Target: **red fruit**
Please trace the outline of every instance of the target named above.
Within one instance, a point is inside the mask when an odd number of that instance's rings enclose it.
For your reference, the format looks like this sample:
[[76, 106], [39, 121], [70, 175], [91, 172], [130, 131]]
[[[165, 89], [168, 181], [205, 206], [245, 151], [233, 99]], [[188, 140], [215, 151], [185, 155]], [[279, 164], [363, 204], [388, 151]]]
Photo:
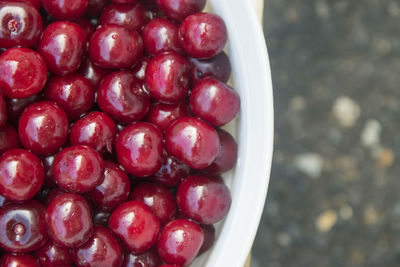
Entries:
[[141, 254], [125, 253], [124, 261], [121, 267], [157, 267], [161, 264], [163, 263], [163, 262], [159, 256], [156, 249], [152, 248]]
[[158, 6], [168, 17], [178, 21], [181, 21], [186, 17], [190, 15], [195, 13], [200, 12], [204, 9], [206, 2], [206, 0], [156, 0]]
[[186, 165], [181, 162], [164, 151], [163, 156], [163, 161], [161, 169], [154, 175], [150, 178], [154, 181], [169, 187], [175, 187], [179, 185], [182, 180], [190, 174], [190, 168]]
[[100, 24], [103, 25], [110, 24], [114, 24], [122, 26], [130, 30], [135, 30], [140, 32], [149, 19], [146, 13], [145, 7], [140, 3], [128, 4], [112, 3], [105, 9], [101, 16], [100, 20]]
[[231, 74], [231, 64], [229, 58], [226, 53], [222, 51], [222, 52], [215, 56], [209, 59], [204, 59], [204, 60], [193, 58], [188, 58], [192, 65], [191, 78], [192, 84], [194, 85], [202, 79], [206, 77], [212, 76], [224, 83], [228, 81]]
[[110, 0], [89, 0], [89, 2], [85, 15], [90, 18], [94, 18], [99, 17], [107, 5], [109, 4]]
[[149, 111], [146, 117], [146, 120], [152, 123], [157, 126], [160, 130], [164, 132], [176, 119], [183, 117], [189, 116], [190, 114], [188, 106], [185, 101], [178, 104], [167, 104], [154, 102], [150, 107]]
[[35, 256], [39, 262], [42, 267], [52, 267], [57, 266], [64, 267], [71, 266], [73, 262], [71, 257], [70, 250], [69, 248], [63, 247], [58, 246], [51, 241], [48, 241], [45, 245], [40, 248], [35, 252]]
[[45, 9], [50, 15], [56, 19], [61, 20], [71, 20], [76, 19], [82, 16], [85, 12], [89, 2], [89, 0], [77, 0], [71, 1], [51, 0], [42, 0], [42, 4]]
[[78, 71], [78, 73], [90, 81], [90, 82], [96, 91], [98, 86], [99, 85], [103, 78], [107, 76], [110, 72], [110, 70], [106, 69], [94, 64], [90, 59], [91, 58], [85, 58], [87, 59], [83, 60]]
[[2, 94], [0, 94], [0, 130], [3, 129], [7, 122], [7, 108], [5, 100]]
[[11, 149], [15, 148], [19, 148], [20, 146], [19, 140], [18, 133], [14, 127], [10, 125], [6, 125], [0, 132], [0, 154], [2, 154], [8, 150]]
[[3, 267], [40, 267], [39, 263], [37, 261], [34, 257], [29, 254], [16, 254], [18, 255], [10, 254], [4, 254], [1, 259], [0, 262], [0, 266]]

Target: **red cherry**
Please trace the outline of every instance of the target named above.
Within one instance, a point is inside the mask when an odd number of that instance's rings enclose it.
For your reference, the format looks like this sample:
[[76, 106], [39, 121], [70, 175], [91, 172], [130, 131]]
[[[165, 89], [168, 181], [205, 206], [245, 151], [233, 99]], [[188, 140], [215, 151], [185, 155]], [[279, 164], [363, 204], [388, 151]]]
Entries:
[[218, 15], [209, 13], [198, 13], [189, 16], [181, 23], [179, 30], [179, 35], [182, 47], [191, 57], [204, 59], [213, 57], [219, 54], [225, 46], [227, 41], [227, 30], [224, 21]]
[[41, 0], [13, 0], [16, 1], [20, 2], [22, 1], [30, 4], [38, 10], [40, 10], [40, 9], [42, 5]]
[[154, 175], [150, 178], [154, 181], [169, 187], [175, 187], [179, 185], [182, 180], [190, 174], [190, 169], [189, 167], [168, 154], [168, 153], [164, 151], [163, 156], [163, 161], [161, 169]]
[[[74, 72], [78, 69], [86, 46], [86, 35], [82, 28], [77, 25], [77, 24], [66, 21], [57, 21], [46, 27], [38, 46], [38, 50], [46, 62], [49, 69], [56, 74], [63, 75]], [[61, 1], [67, 3], [66, 1]]]
[[143, 119], [149, 109], [150, 101], [149, 97], [145, 91], [143, 90], [142, 83], [136, 79], [132, 73], [127, 71], [118, 71], [110, 74], [102, 81], [98, 89], [97, 102], [101, 110], [107, 113], [120, 122], [127, 124]]
[[123, 249], [118, 239], [113, 235], [111, 231], [104, 227], [99, 226], [95, 226], [93, 234], [91, 238], [83, 245], [78, 248], [74, 248], [74, 262], [77, 267], [98, 266], [120, 267], [122, 263], [123, 259]]
[[147, 66], [147, 65], [150, 60], [150, 58], [145, 56], [146, 57], [143, 57], [141, 62], [135, 66], [132, 70], [136, 78], [141, 81], [144, 82], [145, 78], [145, 73]]
[[95, 188], [86, 194], [88, 198], [102, 210], [111, 210], [117, 207], [127, 200], [129, 196], [130, 192], [130, 180], [127, 174], [116, 164], [110, 161], [105, 161], [105, 166], [103, 182]]
[[42, 4], [45, 9], [50, 15], [56, 19], [61, 20], [71, 20], [76, 19], [82, 16], [85, 12], [89, 2], [89, 0], [78, 0], [70, 1], [50, 0], [42, 0]]
[[36, 51], [26, 48], [11, 48], [0, 55], [0, 73], [2, 74], [0, 77], [0, 88], [4, 95], [13, 98], [26, 98], [35, 95], [43, 89], [47, 79], [47, 68], [43, 59]]
[[25, 109], [27, 107], [33, 103], [36, 102], [40, 101], [42, 97], [40, 96], [42, 95], [38, 94], [27, 98], [15, 99], [17, 98], [10, 98], [6, 97], [5, 99], [7, 107], [7, 113], [8, 121], [14, 125], [18, 126], [18, 122], [21, 115]]
[[135, 201], [130, 201], [123, 204], [114, 210], [109, 220], [109, 227], [118, 237], [122, 239], [128, 250], [134, 253], [139, 253], [144, 252], [155, 244], [157, 241], [160, 229], [160, 224], [156, 217], [153, 214], [150, 208], [143, 203]]
[[168, 17], [178, 21], [181, 21], [186, 17], [190, 15], [195, 13], [200, 12], [204, 9], [206, 2], [206, 0], [156, 0], [158, 6]]
[[176, 52], [168, 52], [157, 55], [151, 59], [147, 66], [145, 76], [146, 89], [147, 89], [152, 97], [159, 101], [170, 103], [178, 103], [186, 97], [188, 91], [190, 66], [187, 60]]
[[162, 134], [158, 128], [152, 124], [144, 122], [140, 122], [126, 127], [118, 134], [116, 141], [116, 152], [118, 161], [121, 165], [129, 174], [141, 177], [149, 176], [155, 174], [161, 167], [163, 143], [163, 138]]
[[52, 77], [48, 83], [45, 91], [45, 95], [46, 99], [54, 101], [65, 111], [68, 116], [69, 120], [74, 120], [78, 118], [83, 114], [89, 111], [93, 105], [95, 96], [95, 92], [91, 84], [88, 80], [81, 76], [76, 74], [73, 74], [65, 76], [58, 76]]
[[203, 224], [212, 224], [216, 223], [224, 218], [228, 212], [231, 204], [231, 198], [230, 191], [221, 178], [213, 177], [213, 178], [202, 176], [189, 176], [179, 186], [177, 192], [177, 202], [179, 209], [183, 215]]
[[154, 102], [151, 105], [148, 113], [146, 117], [146, 121], [150, 122], [157, 126], [163, 132], [177, 119], [188, 116], [190, 115], [190, 111], [186, 102], [182, 102], [178, 104], [167, 104]]
[[100, 24], [103, 25], [110, 24], [114, 24], [119, 25], [131, 30], [141, 31], [144, 25], [148, 22], [148, 18], [145, 7], [140, 3], [128, 4], [112, 3], [105, 9], [101, 16], [100, 20]]
[[66, 192], [61, 189], [62, 188], [56, 187], [52, 189], [51, 189], [47, 196], [46, 197], [43, 203], [44, 203], [46, 207], [59, 195], [66, 193]]
[[231, 74], [231, 64], [229, 58], [226, 53], [223, 51], [216, 56], [209, 59], [202, 59], [204, 60], [193, 58], [189, 58], [190, 63], [192, 64], [191, 79], [193, 86], [202, 79], [206, 77], [212, 76], [225, 83], [228, 81]]
[[45, 173], [45, 177], [44, 184], [42, 184], [46, 187], [56, 187], [57, 185], [55, 182], [55, 181], [52, 174], [52, 167], [54, 159], [54, 155], [53, 155], [42, 158], [41, 159], [44, 167]]
[[163, 262], [159, 256], [157, 251], [155, 248], [151, 248], [145, 252], [137, 255], [135, 254], [129, 253], [125, 253], [124, 261], [121, 267], [157, 267], [161, 264], [163, 263]]
[[24, 2], [10, 1], [0, 1], [0, 47], [4, 48], [8, 48], [17, 46], [30, 47], [34, 46], [38, 41], [42, 32], [43, 26], [41, 17], [37, 9], [31, 5]]
[[154, 214], [160, 222], [162, 226], [163, 225], [172, 220], [175, 216], [176, 212], [176, 208], [175, 199], [172, 193], [164, 186], [151, 183], [143, 183], [133, 188], [130, 199], [133, 200], [142, 202], [151, 208]]
[[99, 210], [95, 210], [93, 214], [93, 221], [94, 225], [105, 226], [103, 227], [108, 227], [108, 224], [109, 218], [111, 215], [111, 213], [107, 211], [104, 211], [100, 209]]
[[83, 197], [77, 194], [68, 193], [64, 193], [55, 197], [50, 203], [47, 208], [45, 217], [50, 237], [51, 237], [56, 244], [72, 248], [78, 247], [85, 243], [89, 239], [92, 234], [93, 226], [89, 205]]
[[5, 100], [2, 94], [0, 94], [0, 130], [4, 128], [7, 122], [7, 108]]
[[165, 262], [171, 264], [177, 264], [187, 266], [191, 263], [198, 253], [202, 245], [204, 237], [201, 227], [196, 224], [195, 223], [185, 219], [179, 219], [169, 222], [162, 230], [159, 240], [157, 244], [158, 253]]
[[36, 257], [42, 267], [47, 267], [62, 266], [64, 267], [71, 266], [73, 262], [72, 261], [70, 252], [69, 248], [57, 246], [54, 242], [50, 241], [48, 241], [48, 242], [36, 251], [35, 254]]
[[95, 18], [100, 16], [107, 5], [109, 4], [110, 0], [89, 0], [89, 2], [85, 15], [90, 18]]
[[78, 18], [80, 19], [75, 20], [75, 23], [81, 27], [84, 31], [86, 35], [86, 39], [88, 42], [95, 31], [95, 27], [93, 25], [90, 21], [89, 19], [82, 17]]
[[94, 64], [90, 59], [91, 58], [86, 58], [82, 63], [78, 71], [79, 74], [89, 80], [92, 85], [96, 90], [102, 79], [110, 73], [110, 69], [106, 69]]
[[43, 165], [39, 158], [30, 152], [22, 149], [11, 149], [0, 156], [0, 194], [9, 199], [15, 201], [24, 201], [33, 198], [39, 191], [43, 183], [45, 174]]
[[219, 153], [220, 143], [218, 135], [214, 128], [201, 120], [191, 117], [184, 117], [175, 121], [167, 130], [165, 134], [165, 147], [168, 153], [180, 160], [194, 169], [202, 169], [211, 165]]
[[81, 119], [74, 123], [71, 129], [69, 139], [71, 145], [86, 145], [91, 147], [95, 149], [100, 153], [107, 151], [112, 153], [112, 149], [115, 137], [117, 133], [117, 128], [115, 122], [107, 115], [101, 112], [93, 111]]
[[52, 168], [53, 177], [58, 185], [66, 191], [84, 193], [93, 189], [102, 182], [104, 170], [104, 163], [102, 158], [96, 150], [87, 146], [73, 146], [65, 149], [58, 153], [55, 157]]
[[20, 141], [24, 147], [39, 155], [50, 155], [56, 153], [65, 142], [68, 136], [69, 122], [66, 113], [54, 103], [49, 101], [41, 101], [33, 104], [28, 107], [21, 116], [18, 124]]
[[18, 133], [14, 127], [10, 125], [6, 125], [0, 132], [0, 154], [2, 154], [8, 150], [11, 149], [15, 148], [19, 148], [20, 146], [19, 140]]
[[113, 2], [118, 3], [135, 3], [139, 1], [137, 0], [112, 0]]
[[3, 267], [40, 267], [39, 263], [37, 261], [34, 257], [29, 254], [15, 254], [17, 255], [11, 254], [4, 254], [1, 259], [0, 262], [0, 266]]
[[93, 35], [89, 43], [89, 51], [90, 59], [95, 63], [105, 68], [128, 68], [138, 61], [142, 55], [143, 51], [143, 45], [141, 37], [137, 32], [118, 25], [109, 24], [99, 27]]
[[204, 236], [204, 240], [202, 245], [199, 251], [199, 255], [209, 250], [213, 245], [215, 241], [215, 229], [213, 225], [201, 225], [201, 227], [203, 231]]

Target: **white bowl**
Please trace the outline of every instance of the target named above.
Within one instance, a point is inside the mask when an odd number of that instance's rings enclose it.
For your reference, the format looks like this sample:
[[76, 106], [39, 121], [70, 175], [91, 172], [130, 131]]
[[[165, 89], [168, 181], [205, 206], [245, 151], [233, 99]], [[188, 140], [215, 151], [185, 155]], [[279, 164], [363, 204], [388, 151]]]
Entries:
[[251, 0], [210, 0], [212, 11], [222, 17], [227, 25], [229, 36], [229, 44], [228, 51], [230, 55], [234, 88], [238, 91], [241, 97], [241, 116], [226, 128], [236, 137], [239, 145], [239, 156], [236, 168], [224, 176], [226, 184], [231, 188], [232, 196], [232, 206], [226, 219], [217, 226], [217, 240], [212, 249], [207, 253], [198, 258], [191, 266], [198, 267], [243, 267], [255, 237], [263, 209], [268, 187], [273, 147], [273, 105], [272, 84], [268, 56], [263, 32]]

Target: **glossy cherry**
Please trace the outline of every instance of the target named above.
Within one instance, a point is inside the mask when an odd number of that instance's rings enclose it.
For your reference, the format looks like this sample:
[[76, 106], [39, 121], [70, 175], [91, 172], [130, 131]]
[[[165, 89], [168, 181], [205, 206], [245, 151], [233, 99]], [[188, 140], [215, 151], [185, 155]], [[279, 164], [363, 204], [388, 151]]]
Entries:
[[0, 154], [2, 154], [8, 150], [11, 149], [20, 147], [20, 144], [17, 130], [14, 127], [10, 125], [6, 125], [0, 132]]
[[75, 20], [75, 23], [81, 27], [84, 31], [86, 35], [86, 39], [88, 42], [95, 31], [95, 27], [93, 25], [90, 20], [84, 17], [80, 17], [79, 19]]
[[206, 2], [206, 0], [156, 0], [156, 2], [158, 6], [168, 17], [178, 21], [181, 21], [186, 17], [190, 15], [195, 13], [200, 12], [204, 9]]
[[158, 219], [162, 226], [163, 225], [170, 221], [175, 217], [176, 211], [176, 206], [175, 199], [172, 193], [164, 186], [146, 182], [138, 185], [132, 191], [131, 196], [131, 200], [139, 201], [145, 203], [153, 212]]
[[109, 114], [118, 121], [126, 124], [143, 119], [148, 111], [150, 104], [150, 100], [148, 95], [144, 90], [141, 82], [135, 78], [133, 73], [126, 71], [118, 71], [110, 74], [104, 78], [98, 89], [97, 102], [101, 110]]
[[112, 3], [104, 10], [101, 16], [100, 20], [100, 24], [103, 25], [110, 24], [114, 24], [122, 26], [127, 28], [131, 30], [141, 31], [144, 26], [148, 21], [148, 17], [146, 13], [146, 8], [140, 3], [128, 4]]
[[116, 152], [118, 161], [121, 165], [129, 174], [141, 177], [149, 176], [155, 174], [160, 169], [162, 161], [163, 137], [161, 132], [157, 127], [150, 123], [142, 122], [137, 123], [126, 127], [118, 134], [116, 141]]
[[35, 45], [39, 39], [42, 32], [43, 25], [42, 24], [42, 19], [37, 9], [28, 3], [13, 1], [0, 1], [0, 47], [7, 48], [18, 46], [31, 47]]
[[50, 191], [43, 202], [44, 203], [46, 207], [59, 195], [66, 193], [65, 191], [58, 187], [56, 187], [50, 190]]
[[47, 68], [44, 60], [36, 51], [26, 48], [10, 48], [0, 55], [0, 73], [2, 74], [0, 77], [0, 89], [4, 95], [13, 98], [26, 98], [35, 95], [43, 89], [47, 79]]
[[[57, 21], [46, 27], [38, 46], [38, 50], [44, 59], [49, 69], [56, 74], [63, 75], [74, 72], [79, 68], [84, 51], [86, 47], [86, 35], [84, 31], [81, 27], [74, 23], [66, 21]], [[64, 3], [69, 3], [69, 1], [58, 1]]]
[[136, 78], [141, 81], [144, 82], [145, 78], [145, 73], [147, 66], [147, 65], [150, 60], [150, 58], [146, 56], [144, 57], [143, 57], [140, 63], [135, 65], [135, 66], [132, 70]]
[[206, 77], [212, 76], [220, 81], [225, 83], [228, 81], [231, 74], [231, 64], [229, 58], [226, 53], [223, 51], [216, 56], [209, 59], [203, 59], [189, 58], [190, 63], [191, 61], [192, 67], [191, 76], [191, 80], [194, 85], [202, 79]]
[[40, 10], [40, 9], [42, 5], [41, 0], [17, 0], [15, 1], [21, 2], [25, 2], [30, 4], [38, 10]]
[[103, 182], [85, 195], [102, 210], [111, 210], [120, 205], [128, 199], [130, 192], [130, 180], [126, 172], [121, 169], [118, 165], [110, 161], [105, 161], [105, 165]]
[[89, 80], [92, 85], [95, 89], [95, 91], [102, 80], [102, 79], [110, 73], [110, 69], [106, 69], [94, 64], [90, 59], [91, 58], [85, 58], [87, 59], [83, 60], [78, 71], [79, 74]]
[[109, 227], [118, 237], [122, 239], [128, 250], [134, 253], [140, 253], [144, 252], [155, 244], [157, 241], [160, 229], [160, 224], [156, 217], [153, 214], [150, 208], [142, 202], [134, 201], [130, 201], [123, 204], [114, 210], [109, 220]]
[[42, 99], [41, 94], [37, 94], [27, 98], [16, 99], [18, 98], [10, 98], [6, 97], [5, 99], [7, 108], [7, 113], [8, 121], [14, 125], [18, 126], [18, 122], [21, 115], [25, 109], [27, 107], [33, 103], [36, 102], [40, 101]]
[[57, 184], [66, 191], [84, 193], [93, 189], [102, 182], [104, 169], [104, 163], [102, 158], [98, 152], [92, 148], [87, 146], [72, 146], [63, 150], [56, 155], [53, 163], [52, 170], [53, 176]]
[[100, 16], [107, 5], [109, 4], [110, 0], [89, 0], [89, 2], [85, 15], [90, 18], [95, 18]]
[[204, 236], [204, 240], [202, 245], [199, 251], [199, 255], [209, 250], [213, 245], [215, 241], [216, 236], [215, 235], [215, 227], [212, 225], [201, 225], [201, 227], [203, 231]]
[[59, 246], [50, 240], [35, 252], [35, 256], [36, 258], [39, 262], [42, 267], [64, 267], [71, 266], [73, 262], [72, 259], [69, 248]]
[[179, 186], [177, 192], [177, 202], [179, 209], [183, 215], [203, 224], [212, 224], [216, 223], [224, 218], [228, 212], [231, 204], [231, 197], [229, 188], [224, 183], [222, 179], [217, 177], [191, 176], [185, 179]]
[[15, 201], [24, 201], [33, 198], [40, 189], [43, 183], [45, 174], [44, 173], [44, 168], [40, 159], [31, 152], [21, 149], [11, 149], [1, 155], [0, 160], [0, 194], [1, 194], [8, 199]]
[[172, 123], [165, 133], [165, 147], [167, 152], [189, 166], [194, 169], [202, 169], [209, 166], [214, 161], [218, 154], [220, 149], [220, 141], [216, 130], [206, 123], [194, 117], [183, 117]]
[[180, 219], [169, 222], [162, 230], [157, 245], [158, 253], [165, 262], [171, 264], [176, 264], [186, 266], [191, 263], [198, 253], [202, 245], [204, 237], [201, 227], [195, 223], [185, 219]]
[[226, 84], [214, 78], [206, 78], [198, 82], [192, 90], [190, 97], [190, 107], [194, 115], [197, 116], [215, 126], [222, 126], [230, 122], [236, 115], [239, 111], [240, 107], [240, 98], [236, 91]]
[[169, 187], [174, 187], [178, 186], [181, 181], [190, 174], [190, 168], [186, 165], [181, 162], [164, 151], [163, 156], [162, 166], [160, 169], [155, 175], [151, 176], [152, 180]]
[[54, 160], [54, 155], [50, 155], [52, 156], [49, 156], [41, 158], [44, 167], [45, 173], [45, 179], [43, 185], [50, 188], [52, 187], [56, 187], [57, 185], [55, 182], [55, 181], [52, 174], [52, 167]]
[[188, 91], [190, 66], [188, 61], [178, 53], [174, 52], [169, 52], [156, 55], [151, 59], [147, 66], [145, 76], [146, 89], [147, 89], [153, 98], [159, 101], [169, 103], [178, 103], [186, 97]]
[[189, 16], [181, 23], [179, 30], [179, 35], [182, 47], [191, 57], [204, 59], [213, 57], [219, 54], [225, 46], [227, 41], [227, 30], [224, 21], [218, 15], [209, 13], [198, 13]]
[[58, 20], [71, 20], [76, 19], [82, 16], [85, 12], [89, 2], [89, 0], [77, 0], [71, 1], [49, 0], [42, 0], [42, 3], [45, 10], [53, 17]]
[[32, 255], [28, 254], [4, 254], [1, 259], [0, 262], [0, 266], [3, 267], [40, 267], [40, 265], [37, 261]]
[[137, 32], [118, 25], [109, 24], [99, 27], [93, 35], [89, 43], [89, 54], [92, 61], [104, 68], [129, 68], [139, 60], [143, 52], [143, 43], [141, 37]]
[[0, 130], [4, 128], [7, 122], [7, 108], [5, 100], [3, 95], [1, 93], [0, 95]]
[[161, 258], [160, 258], [156, 249], [152, 248], [147, 251], [141, 254], [125, 253], [124, 261], [121, 267], [156, 267], [160, 266], [163, 262]]
[[113, 2], [118, 3], [126, 3], [124, 4], [129, 3], [135, 3], [139, 1], [137, 0], [112, 0]]
[[233, 137], [229, 133], [222, 129], [217, 130], [219, 137], [221, 146], [220, 147], [220, 151], [217, 156], [213, 163], [208, 167], [202, 170], [202, 172], [211, 175], [217, 175], [228, 171], [232, 169], [235, 165], [237, 160], [238, 148], [236, 143]]
[[150, 107], [149, 111], [146, 117], [146, 121], [150, 122], [156, 125], [163, 132], [177, 119], [188, 116], [190, 115], [190, 111], [186, 102], [182, 102], [178, 104], [169, 104], [154, 102]]
[[92, 234], [93, 226], [89, 205], [83, 197], [77, 194], [69, 193], [65, 193], [57, 196], [51, 201], [47, 208], [45, 217], [49, 234], [55, 243], [59, 245], [73, 248], [78, 247], [85, 243], [89, 239]]
[[164, 52], [173, 51], [182, 53], [184, 51], [181, 47], [178, 35], [178, 31], [179, 27], [174, 23], [166, 19], [156, 18], [149, 22], [144, 28], [142, 34], [143, 39], [144, 47], [147, 53], [154, 55]]
[[54, 103], [49, 101], [41, 101], [33, 104], [26, 108], [20, 118], [18, 128], [20, 140], [24, 147], [39, 155], [51, 155], [57, 152], [67, 139], [68, 135], [69, 122], [66, 113], [58, 106]]
[[71, 127], [69, 139], [71, 145], [84, 145], [89, 146], [95, 149], [100, 153], [107, 151], [112, 153], [113, 147], [114, 139], [117, 133], [117, 128], [115, 122], [109, 116], [102, 112], [97, 111], [93, 111], [73, 124], [73, 126]]
[[122, 263], [123, 259], [123, 249], [118, 239], [114, 236], [110, 230], [104, 227], [99, 226], [95, 226], [94, 229], [93, 234], [86, 243], [78, 248], [75, 248], [73, 253], [74, 257], [74, 262], [77, 267], [85, 267], [89, 266], [92, 267], [99, 266], [120, 267]]

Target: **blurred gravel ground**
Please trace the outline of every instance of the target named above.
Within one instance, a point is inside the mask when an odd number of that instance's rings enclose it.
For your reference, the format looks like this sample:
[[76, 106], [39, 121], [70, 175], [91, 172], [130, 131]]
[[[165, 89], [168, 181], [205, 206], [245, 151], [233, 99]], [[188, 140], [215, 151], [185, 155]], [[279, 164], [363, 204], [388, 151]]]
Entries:
[[276, 123], [275, 148], [271, 180], [266, 206], [253, 249], [252, 267], [303, 267], [316, 266], [331, 267], [380, 266], [387, 267], [400, 265], [400, 167], [398, 163], [400, 145], [400, 2], [384, 0], [265, 0], [264, 26], [270, 55], [274, 86]]

